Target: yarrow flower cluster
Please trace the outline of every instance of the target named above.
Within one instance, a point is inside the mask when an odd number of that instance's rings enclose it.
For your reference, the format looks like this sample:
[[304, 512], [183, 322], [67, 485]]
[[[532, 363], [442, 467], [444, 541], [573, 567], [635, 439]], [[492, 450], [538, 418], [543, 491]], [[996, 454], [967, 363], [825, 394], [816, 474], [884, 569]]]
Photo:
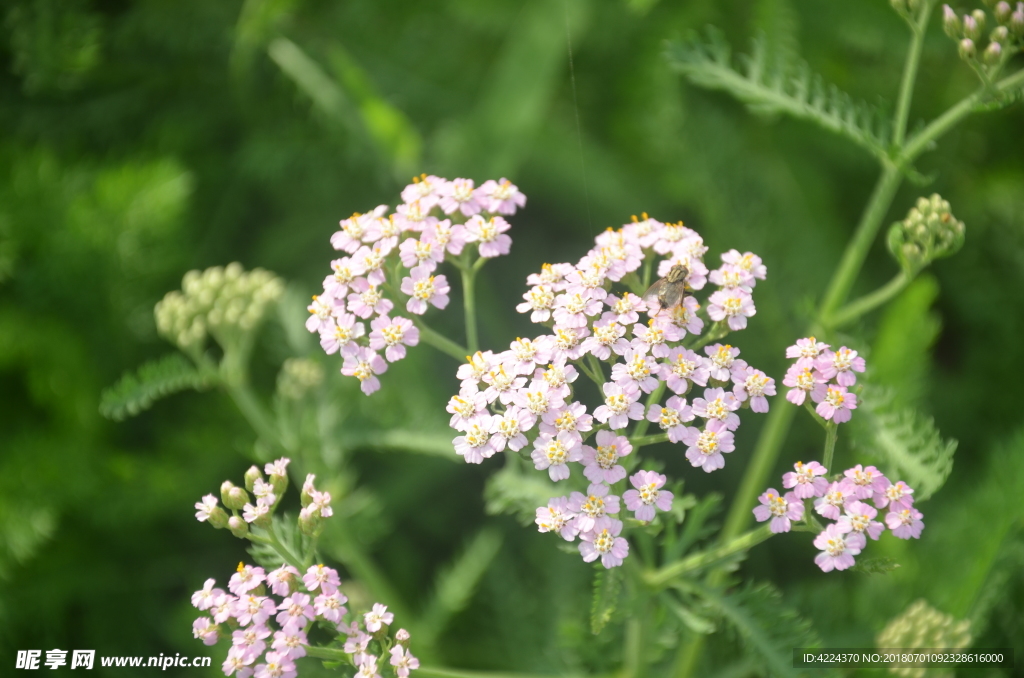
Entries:
[[508, 179], [490, 180], [477, 187], [471, 179], [450, 180], [422, 174], [401, 192], [402, 202], [391, 214], [386, 204], [364, 214], [357, 213], [339, 223], [341, 228], [331, 238], [331, 245], [343, 255], [331, 262], [332, 273], [325, 278], [322, 293], [313, 297], [306, 326], [310, 332], [319, 333], [322, 349], [328, 354], [339, 354], [343, 359], [341, 374], [357, 378], [367, 396], [380, 388], [378, 376], [386, 371], [389, 363], [404, 359], [407, 347], [418, 345], [421, 333], [412, 320], [399, 314], [423, 315], [430, 306], [443, 310], [448, 304], [450, 287], [446, 276], [435, 272], [446, 260], [461, 266], [468, 248], [475, 248], [482, 259], [508, 254], [512, 239], [504, 233], [511, 227], [505, 218], [524, 205], [527, 198]]
[[[771, 487], [759, 497], [760, 505], [752, 510], [758, 522], [770, 521], [770, 529], [774, 534], [791, 531], [793, 521], [804, 520], [811, 508], [822, 518], [831, 521], [814, 540], [814, 546], [822, 551], [814, 560], [823, 571], [844, 570], [854, 565], [854, 558], [865, 548], [868, 537], [876, 541], [887, 526], [895, 537], [903, 539], [918, 538], [924, 528], [923, 515], [914, 506], [914, 490], [902, 481], [892, 482], [873, 466], [864, 467], [859, 464], [830, 479], [825, 468], [815, 460], [807, 464], [796, 462], [793, 471], [783, 475], [783, 487], [790, 490], [784, 495]], [[883, 520], [876, 520], [879, 509], [889, 509]], [[806, 522], [817, 525], [817, 520], [811, 519]]]
[[238, 262], [222, 267], [211, 267], [201, 272], [196, 270], [186, 273], [182, 281], [182, 290], [169, 292], [155, 307], [154, 311], [158, 333], [186, 352], [200, 350], [209, 334], [225, 349], [237, 342], [239, 335], [252, 331], [261, 323], [271, 305], [277, 302], [284, 292], [284, 282], [273, 273], [259, 268], [246, 272]]
[[789, 368], [782, 383], [790, 388], [786, 395], [787, 400], [797, 405], [803, 405], [808, 394], [817, 405], [815, 409], [818, 415], [837, 424], [850, 421], [851, 411], [857, 408], [857, 395], [848, 390], [856, 383], [856, 373], [865, 371], [865, 360], [855, 351], [844, 346], [836, 351], [831, 351], [829, 345], [819, 342], [813, 336], [796, 341], [795, 345], [787, 347], [786, 358], [796, 358], [796, 362]]
[[982, 48], [985, 43], [987, 16], [985, 11], [979, 8], [960, 18], [950, 5], [943, 5], [943, 24], [946, 34], [957, 43], [961, 58], [976, 68], [983, 65], [992, 71], [1002, 66], [1006, 60], [1019, 51], [1024, 40], [1024, 2], [1011, 3], [1004, 0], [997, 1], [985, 2], [991, 8], [996, 25], [987, 35], [987, 44]]
[[[240, 563], [223, 591], [212, 577], [192, 597], [192, 604], [204, 614], [193, 622], [193, 635], [209, 646], [229, 637], [232, 644], [222, 668], [226, 675], [241, 678], [293, 678], [297, 675], [296, 660], [307, 655], [308, 635], [314, 623], [339, 636], [333, 643], [340, 646], [359, 676], [382, 676], [384, 656], [390, 654], [389, 675], [405, 678], [420, 663], [408, 650], [409, 633], [402, 628], [390, 635], [393, 614], [380, 602], [362, 616], [349, 612], [337, 570], [321, 564], [308, 565], [303, 571], [288, 562], [268, 572], [262, 567]], [[248, 530], [250, 524], [273, 536], [271, 516], [287, 486], [287, 457], [265, 465], [266, 480], [255, 465], [245, 475], [247, 491], [227, 481], [221, 487], [222, 502], [233, 514], [229, 517], [212, 494], [196, 504], [196, 518], [217, 528], [228, 527], [234, 535], [265, 544], [280, 543], [276, 537], [268, 539]], [[330, 494], [315, 489], [313, 474], [308, 475], [302, 490], [302, 506], [297, 523], [302, 534], [316, 538], [323, 519], [331, 517]], [[257, 497], [251, 504], [247, 490]]]
[[[644, 215], [617, 230], [610, 229], [595, 238], [595, 246], [575, 264], [547, 264], [526, 279], [529, 289], [516, 309], [548, 331], [533, 338], [516, 338], [504, 352], [475, 352], [457, 372], [462, 388], [449, 402], [450, 426], [461, 434], [453, 440], [455, 451], [469, 463], [480, 463], [503, 449], [529, 456], [537, 470], [546, 471], [553, 482], [570, 479], [572, 464], [579, 464], [589, 484], [585, 491], [554, 498], [535, 513], [540, 532], [555, 532], [570, 542], [580, 537], [579, 549], [585, 561], [600, 560], [606, 568], [620, 565], [629, 552], [620, 517], [623, 506], [642, 524], [654, 519], [657, 510], [670, 511], [673, 497], [665, 476], [647, 469], [628, 474], [640, 462], [629, 457], [634, 447], [623, 431], [632, 420], [641, 430], [655, 423], [670, 442], [684, 445], [690, 464], [709, 473], [724, 466], [724, 454], [732, 452], [741, 407], [767, 413], [769, 396], [775, 395], [775, 381], [738, 357], [741, 349], [711, 341], [743, 328], [755, 313], [752, 291], [767, 269], [757, 255], [732, 250], [722, 255], [722, 266], [710, 272], [703, 261], [707, 249], [698, 233], [680, 223], [663, 223]], [[663, 308], [657, 293], [645, 294], [653, 273], [665, 277], [680, 274], [678, 302]], [[574, 396], [574, 384], [582, 371], [600, 386], [603, 402], [591, 410]], [[693, 294], [710, 282], [716, 286], [704, 310]], [[698, 398], [686, 399], [694, 385], [703, 389]], [[705, 335], [705, 322], [714, 322]], [[621, 492], [627, 478], [631, 488]]]

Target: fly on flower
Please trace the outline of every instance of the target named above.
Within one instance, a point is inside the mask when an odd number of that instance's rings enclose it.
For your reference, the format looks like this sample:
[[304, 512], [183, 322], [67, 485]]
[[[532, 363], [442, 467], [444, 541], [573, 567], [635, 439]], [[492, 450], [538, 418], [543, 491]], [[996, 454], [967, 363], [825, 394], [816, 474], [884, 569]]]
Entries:
[[689, 274], [689, 268], [681, 263], [672, 266], [667, 275], [654, 283], [643, 295], [643, 300], [651, 311], [656, 311], [656, 307], [670, 311], [681, 304], [687, 293], [691, 291], [686, 282], [686, 278]]

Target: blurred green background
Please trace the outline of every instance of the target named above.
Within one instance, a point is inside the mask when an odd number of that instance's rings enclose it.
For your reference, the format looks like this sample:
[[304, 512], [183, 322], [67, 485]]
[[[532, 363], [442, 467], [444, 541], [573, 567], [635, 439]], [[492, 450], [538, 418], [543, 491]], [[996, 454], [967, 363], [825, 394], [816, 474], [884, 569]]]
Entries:
[[[98, 415], [99, 394], [123, 372], [171, 350], [156, 334], [151, 307], [190, 270], [236, 261], [273, 270], [305, 295], [317, 292], [333, 255], [328, 240], [341, 217], [397, 200], [400, 189], [418, 172], [477, 179], [508, 177], [530, 198], [513, 220], [513, 254], [489, 264], [480, 279], [482, 343], [497, 350], [533, 329], [514, 309], [527, 274], [545, 262], [577, 260], [597, 233], [643, 211], [663, 220], [684, 220], [710, 244], [709, 265], [726, 249], [752, 250], [764, 258], [770, 277], [757, 290], [758, 315], [735, 341], [749, 361], [782, 381], [784, 348], [801, 335], [878, 175], [875, 163], [843, 139], [792, 120], [756, 118], [724, 94], [692, 88], [673, 72], [663, 54], [665, 40], [714, 23], [740, 52], [761, 32], [775, 51], [803, 57], [832, 84], [869, 103], [894, 100], [907, 43], [907, 29], [885, 0], [830, 4], [806, 0], [488, 0], [245, 0], [7, 0], [0, 16], [0, 626], [0, 673], [9, 673], [17, 649], [95, 649], [103, 655], [205, 654], [207, 649], [191, 638], [189, 596], [209, 576], [224, 582], [244, 553], [241, 542], [196, 523], [191, 504], [249, 466], [254, 436], [229, 399], [219, 392], [178, 395], [121, 424]], [[977, 643], [1024, 648], [1024, 536], [1020, 531], [1024, 485], [1024, 107], [970, 117], [917, 164], [929, 185], [904, 184], [885, 223], [900, 219], [918, 196], [940, 192], [967, 226], [967, 243], [958, 256], [938, 263], [889, 307], [846, 334], [899, 401], [935, 418], [943, 435], [960, 441], [950, 482], [921, 508], [927, 527], [920, 542], [871, 545], [903, 566], [889, 575], [823, 574], [814, 566], [810, 535], [792, 533], [754, 549], [743, 576], [775, 582], [828, 646], [868, 647], [885, 624], [919, 597], [958, 619], [971, 618]], [[592, 638], [588, 627], [590, 568], [510, 517], [485, 514], [482, 485], [498, 464], [468, 467], [459, 459], [374, 450], [371, 442], [353, 451], [361, 482], [375, 497], [373, 511], [356, 518], [365, 545], [412, 610], [423, 604], [435, 574], [485, 524], [505, 537], [473, 597], [439, 638], [434, 662], [457, 667], [558, 673], [595, 670], [619, 655], [614, 640]], [[455, 390], [454, 362], [424, 346], [384, 377], [375, 421], [445, 433], [445, 402]], [[925, 43], [910, 125], [933, 117], [974, 89], [974, 78], [934, 20]], [[761, 424], [748, 416], [725, 471], [697, 476], [673, 449], [652, 449], [691, 492], [732, 494]], [[799, 417], [777, 470], [818, 454], [821, 432]], [[280, 329], [267, 328], [255, 362], [265, 386], [287, 353]], [[897, 267], [878, 242], [857, 285], [863, 293], [889, 280]], [[706, 667], [747, 675], [760, 669], [729, 659], [734, 637], [718, 634]], [[335, 405], [355, 423], [369, 405], [350, 389], [341, 389]], [[840, 439], [839, 461], [854, 463], [849, 440]], [[331, 382], [341, 361], [324, 359]]]

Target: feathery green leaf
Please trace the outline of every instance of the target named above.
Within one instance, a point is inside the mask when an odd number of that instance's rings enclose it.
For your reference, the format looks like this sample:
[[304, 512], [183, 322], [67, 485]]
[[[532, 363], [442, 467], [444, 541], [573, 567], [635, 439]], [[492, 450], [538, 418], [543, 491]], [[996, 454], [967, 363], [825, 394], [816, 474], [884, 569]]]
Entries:
[[734, 66], [730, 48], [719, 30], [709, 26], [705, 39], [693, 34], [682, 40], [669, 42], [667, 52], [668, 62], [697, 86], [725, 91], [744, 103], [755, 113], [766, 115], [785, 114], [815, 123], [828, 130], [846, 137], [881, 159], [887, 156], [888, 121], [880, 107], [857, 101], [832, 85], [826, 85], [820, 76], [812, 74], [806, 62], [790, 60], [781, 49], [769, 55], [763, 36], [754, 40], [751, 55], [739, 58], [745, 67], [742, 72]]
[[124, 374], [116, 384], [102, 393], [100, 407], [100, 413], [106, 418], [119, 421], [147, 409], [158, 399], [188, 389], [202, 390], [211, 386], [217, 376], [213, 373], [196, 369], [182, 354], [174, 353], [144, 364], [134, 373], [130, 372]]
[[594, 635], [598, 635], [612, 618], [617, 608], [622, 588], [622, 578], [621, 567], [607, 569], [601, 568], [596, 570], [593, 582], [593, 595], [591, 609], [591, 630]]
[[944, 484], [952, 469], [953, 457], [958, 444], [956, 440], [943, 440], [932, 419], [924, 416], [912, 409], [893, 407], [891, 392], [867, 383], [863, 389], [852, 429], [854, 443], [865, 455], [876, 458], [885, 463], [883, 470], [890, 477], [902, 479], [914, 488], [916, 501], [927, 499]]

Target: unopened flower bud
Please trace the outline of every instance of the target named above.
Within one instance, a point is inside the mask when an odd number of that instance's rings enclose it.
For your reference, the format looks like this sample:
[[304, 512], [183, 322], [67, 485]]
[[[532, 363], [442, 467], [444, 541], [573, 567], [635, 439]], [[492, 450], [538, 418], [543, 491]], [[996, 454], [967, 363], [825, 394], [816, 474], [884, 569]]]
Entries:
[[218, 529], [223, 529], [228, 525], [229, 517], [222, 507], [217, 506], [209, 511], [209, 515], [207, 521], [209, 524]]
[[986, 24], [986, 14], [983, 10], [977, 9], [970, 14], [977, 24], [978, 29], [980, 33], [984, 33]]
[[993, 42], [988, 45], [983, 54], [983, 58], [986, 64], [993, 65], [998, 63], [1002, 56], [1002, 48], [999, 42]]
[[400, 645], [407, 646], [410, 636], [409, 632], [403, 628], [399, 628], [395, 634], [395, 639]]
[[1003, 26], [999, 26], [993, 30], [990, 35], [990, 41], [996, 43], [1005, 44], [1009, 38], [1009, 31], [1007, 27]]
[[895, 224], [889, 229], [888, 244], [890, 251], [905, 270], [915, 273], [936, 258], [948, 256], [959, 250], [963, 243], [965, 234], [964, 224], [951, 215], [949, 203], [941, 198], [937, 193], [927, 198], [920, 198], [903, 221]]
[[943, 24], [944, 30], [949, 37], [956, 39], [961, 37], [962, 33], [962, 26], [959, 18], [950, 6], [947, 4], [943, 6]]
[[312, 503], [312, 494], [315, 490], [313, 483], [315, 479], [315, 474], [307, 474], [307, 476], [300, 493], [300, 500], [301, 506], [305, 508]]
[[314, 535], [321, 524], [322, 520], [318, 512], [311, 511], [307, 508], [303, 508], [299, 514], [298, 523], [300, 531], [306, 536], [310, 536]]
[[981, 36], [981, 30], [976, 19], [970, 15], [964, 15], [963, 20], [963, 34], [967, 39], [976, 40]]
[[961, 58], [969, 60], [974, 58], [976, 55], [976, 48], [972, 39], [965, 38], [959, 42], [959, 53]]
[[1012, 32], [1019, 37], [1024, 37], [1024, 3], [1018, 3], [1017, 9], [1013, 13], [1010, 18], [1009, 27]]
[[240, 510], [245, 504], [249, 503], [249, 497], [245, 490], [236, 486], [229, 481], [224, 481], [221, 487], [221, 498], [223, 503], [227, 508], [235, 510]]
[[1001, 24], [1005, 24], [1009, 22], [1012, 13], [1012, 9], [1009, 3], [1004, 0], [997, 4], [994, 10], [994, 14], [997, 21]]
[[241, 517], [233, 516], [227, 521], [227, 526], [230, 532], [237, 538], [245, 538], [249, 531], [248, 525]]
[[244, 476], [245, 484], [246, 489], [250, 492], [254, 492], [254, 485], [256, 480], [262, 478], [262, 474], [257, 466], [253, 465], [246, 472]]

